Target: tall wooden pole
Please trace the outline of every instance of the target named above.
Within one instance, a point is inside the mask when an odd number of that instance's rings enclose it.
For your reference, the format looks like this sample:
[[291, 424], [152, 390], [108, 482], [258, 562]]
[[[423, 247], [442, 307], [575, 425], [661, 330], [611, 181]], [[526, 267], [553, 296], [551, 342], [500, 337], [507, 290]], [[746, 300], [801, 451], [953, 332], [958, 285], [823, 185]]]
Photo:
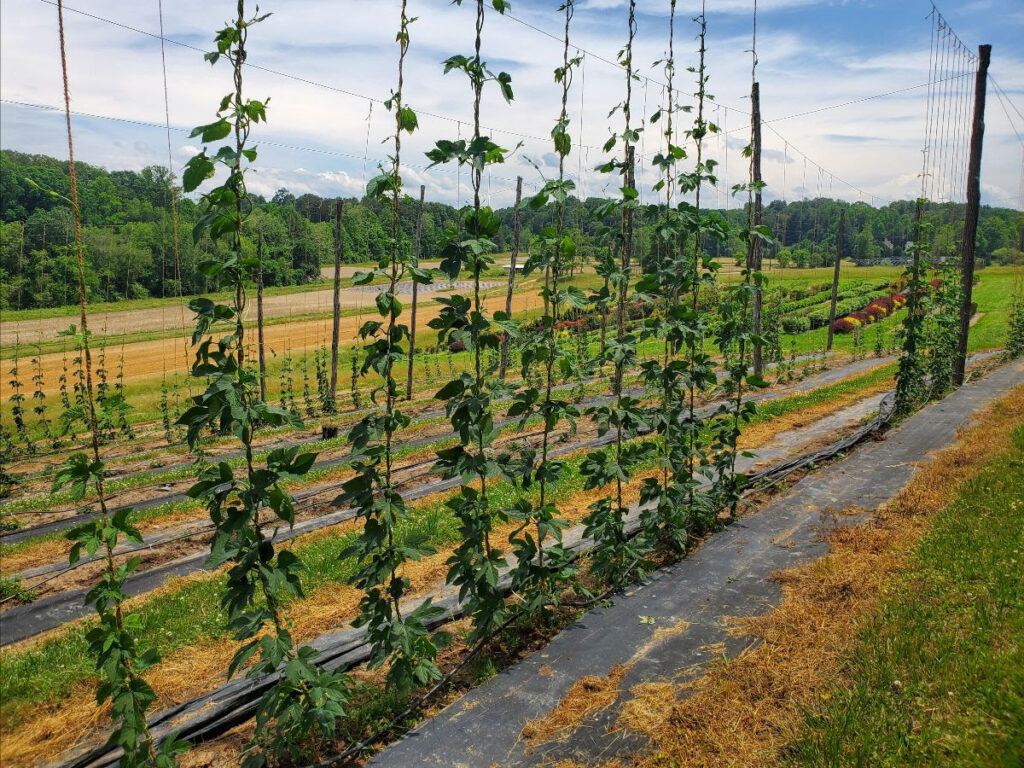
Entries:
[[342, 224], [344, 201], [340, 200], [336, 202], [335, 217], [335, 256], [333, 294], [333, 318], [331, 360], [331, 369], [329, 403], [332, 411], [336, 409], [336, 402], [340, 324], [340, 311], [341, 264], [343, 253], [343, 235]]
[[[620, 344], [626, 335], [627, 311], [626, 307], [629, 294], [629, 272], [632, 263], [634, 250], [634, 210], [630, 205], [623, 209], [622, 220], [623, 238], [620, 267], [623, 277], [620, 283], [617, 304], [616, 328], [617, 332], [616, 339]], [[635, 146], [626, 145], [625, 188], [635, 190]], [[613, 376], [613, 393], [618, 401], [622, 398], [624, 368], [617, 362]]]
[[975, 249], [980, 207], [980, 179], [983, 142], [987, 76], [991, 53], [991, 45], [979, 45], [979, 63], [975, 86], [975, 99], [967, 181], [967, 200], [961, 256], [962, 272], [962, 303], [960, 311], [960, 332], [956, 356], [954, 360], [953, 382], [957, 387], [964, 382], [968, 339], [972, 309], [972, 295], [975, 261]]
[[[513, 243], [511, 252], [505, 311], [507, 317], [511, 317], [512, 306], [517, 260], [519, 254], [521, 233], [520, 226], [520, 210], [522, 191], [522, 176], [517, 177], [516, 196], [514, 212]], [[509, 343], [508, 333], [504, 333], [502, 341], [499, 376], [501, 380], [505, 379], [508, 361]]]
[[[753, 82], [751, 91], [752, 109], [751, 121], [752, 129], [752, 180], [754, 185], [752, 223], [755, 228], [761, 226], [763, 219], [761, 184], [761, 118], [759, 96], [759, 82]], [[755, 287], [752, 316], [753, 332], [756, 338], [753, 347], [753, 375], [760, 377], [763, 371], [763, 360], [762, 345], [760, 339], [762, 319], [762, 291], [759, 284]], [[754, 272], [759, 272], [762, 266], [763, 242], [759, 236], [751, 234], [748, 269]]]
[[258, 229], [257, 252], [258, 265], [257, 280], [257, 319], [258, 353], [260, 388], [261, 400], [265, 402], [267, 397], [266, 388], [266, 364], [265, 357], [264, 324], [263, 291], [264, 286], [263, 269], [264, 260], [263, 253], [263, 235], [262, 226]]
[[[416, 348], [415, 344], [416, 336], [417, 309], [418, 301], [418, 282], [413, 279], [412, 288], [411, 319], [408, 363], [406, 400], [411, 400], [413, 392], [413, 371]], [[425, 191], [425, 185], [421, 185], [415, 232], [413, 259], [414, 264], [418, 267], [421, 254], [423, 214]]]
[[845, 208], [841, 208], [837, 236], [836, 256], [835, 261], [831, 293], [831, 298], [828, 330], [826, 350], [831, 351], [833, 345], [834, 327], [836, 316], [837, 299], [840, 268], [844, 238], [845, 220]]

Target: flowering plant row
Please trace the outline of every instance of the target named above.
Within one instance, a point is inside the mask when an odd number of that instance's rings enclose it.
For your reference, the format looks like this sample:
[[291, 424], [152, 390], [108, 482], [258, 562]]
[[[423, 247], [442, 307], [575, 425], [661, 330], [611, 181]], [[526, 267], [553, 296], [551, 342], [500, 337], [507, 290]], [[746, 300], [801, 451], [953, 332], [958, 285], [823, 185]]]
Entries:
[[849, 333], [860, 327], [868, 325], [887, 317], [906, 305], [907, 301], [905, 294], [898, 293], [875, 299], [862, 309], [837, 319], [833, 326], [833, 330], [838, 333]]

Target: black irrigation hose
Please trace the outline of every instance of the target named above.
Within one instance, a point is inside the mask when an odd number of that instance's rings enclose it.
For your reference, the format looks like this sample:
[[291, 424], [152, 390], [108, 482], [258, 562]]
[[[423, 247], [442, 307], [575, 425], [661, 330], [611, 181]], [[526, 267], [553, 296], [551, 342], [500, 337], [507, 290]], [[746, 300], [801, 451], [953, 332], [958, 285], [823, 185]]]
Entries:
[[[159, 565], [151, 569], [137, 572], [129, 578], [127, 585], [150, 578], [161, 570], [167, 571], [186, 567], [186, 571], [175, 575], [184, 575], [204, 568], [199, 562], [202, 558], [202, 553], [195, 553], [184, 558]], [[323, 517], [309, 519], [306, 526], [297, 531], [291, 529], [278, 541], [283, 542], [310, 533], [347, 522], [355, 518], [354, 510], [343, 510], [341, 515], [321, 525], [316, 524]], [[152, 550], [156, 546], [162, 546], [208, 533], [213, 529], [210, 525], [175, 537], [114, 553], [119, 557]], [[315, 497], [334, 491], [346, 480], [300, 491], [296, 496], [300, 503], [295, 505], [297, 511], [313, 505]], [[83, 566], [98, 561], [98, 555], [61, 567], [41, 580], [24, 588], [30, 591]], [[51, 601], [46, 605], [47, 612], [52, 612], [56, 605], [66, 605], [85, 593], [85, 588], [53, 595], [43, 599]], [[400, 489], [412, 484], [416, 484], [434, 475], [433, 471], [419, 473], [398, 482], [394, 485]], [[457, 484], [455, 477], [438, 480], [433, 490], [422, 494], [423, 496], [444, 492]], [[403, 472], [435, 463], [431, 457], [399, 468]], [[3, 645], [9, 644], [61, 625], [44, 627], [24, 637], [19, 636], [12, 640], [4, 640]], [[517, 439], [536, 437], [541, 432], [532, 432], [521, 435]], [[15, 594], [0, 600], [0, 605], [15, 599]], [[272, 519], [263, 524], [269, 526], [280, 522]], [[22, 618], [15, 613], [14, 622]], [[73, 620], [79, 616], [71, 616], [67, 621]], [[197, 564], [193, 569], [187, 564]], [[7, 622], [13, 618], [8, 614]], [[17, 610], [31, 611], [27, 608]]]
[[379, 729], [359, 743], [334, 756], [317, 763], [305, 766], [305, 768], [328, 768], [358, 754], [384, 737], [390, 730], [410, 717], [443, 688], [489, 643], [516, 620], [525, 615], [524, 611], [520, 609], [507, 618], [504, 622], [485, 637], [480, 639], [467, 655], [453, 668], [411, 704], [400, 714], [391, 720], [386, 728]]
[[[92, 502], [77, 507], [75, 516], [66, 517], [29, 527], [0, 532], [0, 542], [18, 543], [39, 536], [70, 529], [85, 524], [94, 519], [97, 513], [90, 511]], [[115, 512], [122, 508], [145, 509], [184, 500], [186, 494], [179, 492], [163, 498], [157, 498], [110, 509]], [[261, 452], [283, 447], [300, 447], [318, 442], [321, 438], [313, 437], [305, 440], [270, 444], [260, 449]], [[344, 453], [340, 456], [320, 463], [318, 468], [329, 468], [350, 463], [359, 457]], [[14, 513], [0, 512], [0, 516], [37, 516], [59, 513], [55, 510], [36, 510]], [[120, 491], [107, 498], [115, 498], [129, 490], [136, 491], [149, 487], [185, 481], [165, 481], [161, 483], [149, 483]], [[428, 436], [409, 442], [410, 446], [427, 445], [444, 438], [439, 436]], [[443, 411], [435, 410], [420, 416], [417, 420], [423, 421], [443, 415]], [[513, 417], [497, 421], [496, 427], [504, 428], [519, 421]], [[241, 457], [240, 452], [217, 455], [216, 460], [223, 461]], [[185, 462], [167, 467], [161, 467], [158, 471], [168, 471], [186, 466], [192, 462]], [[604, 396], [598, 395], [588, 399], [596, 403]], [[575, 385], [561, 385], [561, 388], [568, 388]]]
[[[323, 438], [314, 436], [299, 440], [278, 440], [256, 448], [260, 451], [267, 451], [283, 447], [298, 447], [318, 442]], [[361, 416], [373, 412], [372, 408], [357, 409], [333, 415], [339, 420], [333, 426], [344, 427]], [[141, 469], [133, 474], [139, 475], [154, 474], [188, 466], [191, 460], [165, 466]], [[555, 387], [558, 391], [571, 389], [581, 384], [588, 385], [599, 381], [605, 376], [596, 376], [577, 381], [564, 383]], [[422, 421], [444, 415], [444, 409], [433, 408], [415, 414], [414, 421]], [[33, 459], [57, 457], [80, 449], [70, 446], [67, 450], [50, 451], [32, 456]], [[131, 473], [131, 467], [118, 467], [106, 470], [105, 477], [120, 477]], [[216, 455], [217, 460], [228, 460], [244, 457], [244, 452], [236, 450]], [[58, 468], [51, 464], [48, 471], [33, 475], [28, 479], [39, 480], [54, 476]], [[51, 514], [46, 511], [37, 512], [9, 513], [0, 511], [0, 517], [15, 515], [40, 514]], [[443, 377], [426, 379], [420, 383], [442, 382], [448, 380]], [[169, 446], [155, 446], [150, 450], [158, 450]], [[423, 404], [430, 405], [432, 397]], [[159, 422], [145, 422], [144, 424], [159, 424]], [[499, 402], [503, 402], [511, 398], [502, 398]], [[321, 416], [316, 419], [331, 418]], [[175, 445], [185, 446], [183, 442]], [[4, 532], [0, 532], [1, 539]]]
[[[320, 442], [322, 437], [314, 436], [300, 440], [271, 442], [257, 449], [262, 452], [284, 447], [300, 447]], [[606, 379], [606, 375], [601, 374], [577, 381], [568, 382], [555, 386], [554, 390], [561, 391], [573, 388], [581, 384], [588, 385]], [[52, 524], [45, 524], [38, 526], [7, 531], [0, 531], [0, 543], [7, 537], [18, 535], [16, 541], [28, 538], [27, 533]], [[165, 466], [145, 469], [135, 474], [143, 475], [169, 471], [188, 466], [194, 461], [187, 461]], [[15, 513], [0, 511], [0, 518], [11, 516], [29, 516], [55, 514], [54, 510], [28, 510]], [[433, 409], [417, 414], [414, 421], [424, 421], [444, 415], [444, 409]], [[240, 450], [214, 455], [218, 461], [230, 460], [244, 456]], [[339, 425], [346, 425], [350, 417], [356, 417], [369, 412], [373, 409], [362, 409], [337, 415], [346, 417]], [[87, 511], [91, 505], [79, 505], [77, 514], [83, 517], [82, 523], [88, 522]], [[119, 467], [117, 474], [108, 474], [107, 477], [120, 477], [130, 473]], [[34, 480], [54, 475], [55, 471], [32, 476]], [[812, 360], [814, 355], [803, 355], [796, 358], [800, 361]], [[138, 490], [158, 483], [152, 483], [134, 487], [129, 490]], [[59, 523], [75, 518], [66, 518], [52, 523]], [[592, 400], [600, 399], [600, 394], [587, 399]], [[510, 398], [503, 398], [497, 402], [504, 402]], [[767, 367], [772, 367], [778, 364], [772, 364]], [[53, 453], [44, 455], [58, 455]], [[165, 481], [169, 483], [179, 481]]]
[[[610, 435], [606, 435], [603, 439], [599, 437], [586, 441], [579, 445], [573, 446], [567, 446], [557, 450], [553, 455], [561, 455], [565, 453], [577, 452], [580, 451], [600, 447], [610, 441]], [[296, 495], [303, 499], [307, 499], [313, 496], [328, 492], [330, 490], [339, 486], [343, 481], [339, 481], [339, 482], [312, 489], [308, 489], [304, 492], [300, 492]], [[351, 519], [351, 515], [343, 518], [335, 520], [330, 523], [326, 523], [322, 526], [315, 526], [308, 530], [304, 530], [292, 535], [288, 536], [285, 540], [292, 538], [295, 536], [319, 530], [323, 527], [327, 527], [345, 522]], [[433, 492], [442, 492], [450, 487], [450, 481], [441, 480]], [[399, 487], [431, 474], [429, 473], [424, 473], [423, 475], [408, 479], [399, 484]], [[352, 457], [350, 454], [347, 458], [336, 460], [338, 464], [345, 463], [359, 457]], [[715, 406], [715, 402], [711, 402], [702, 407], [702, 411], [712, 410]], [[141, 579], [152, 573], [154, 571], [143, 571], [136, 576]], [[757, 480], [767, 476], [762, 473], [751, 476], [750, 480]], [[180, 567], [180, 563], [171, 563], [162, 567], [167, 568]], [[764, 397], [771, 397], [771, 392], [769, 394], [763, 397], [753, 396], [753, 400], [757, 401], [758, 400], [764, 399]], [[783, 467], [778, 470], [784, 474], [780, 476], [784, 476], [793, 470], [786, 471]], [[188, 559], [194, 561], [199, 559], [199, 555], [197, 554]], [[417, 463], [420, 465], [430, 463], [430, 459]], [[418, 464], [415, 464], [406, 466], [404, 469], [414, 468]], [[78, 593], [74, 592], [72, 593], [68, 593], [68, 599], [76, 595]], [[641, 431], [641, 436], [650, 432], [650, 430]], [[424, 438], [423, 442], [429, 442], [430, 438]], [[538, 433], [528, 433], [527, 437]], [[799, 461], [799, 456], [798, 458], [792, 461]], [[591, 399], [599, 399], [600, 395], [596, 398]], [[72, 570], [70, 567], [65, 570]], [[777, 394], [781, 397], [781, 392]], [[776, 471], [773, 467], [771, 471]], [[15, 640], [11, 640], [10, 642], [15, 642]], [[977, 355], [976, 357], [985, 355]], [[511, 422], [515, 420], [507, 420]], [[16, 611], [20, 609], [12, 609]], [[9, 616], [7, 620], [11, 620]], [[805, 464], [799, 465], [804, 466]], [[50, 579], [45, 580], [49, 581]]]

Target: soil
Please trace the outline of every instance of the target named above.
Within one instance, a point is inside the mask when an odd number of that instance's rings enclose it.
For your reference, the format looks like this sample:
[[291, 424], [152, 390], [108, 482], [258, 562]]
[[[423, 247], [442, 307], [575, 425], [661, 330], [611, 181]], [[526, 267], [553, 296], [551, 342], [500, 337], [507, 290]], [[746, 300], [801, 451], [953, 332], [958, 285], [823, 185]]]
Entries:
[[[331, 334], [331, 290], [265, 298], [264, 309], [267, 318], [324, 313], [324, 318], [269, 325], [264, 330], [268, 357], [274, 352], [281, 354], [287, 347], [294, 352], [312, 348], [329, 342]], [[124, 344], [124, 378], [127, 383], [177, 372], [185, 373], [192, 360], [192, 352], [186, 346], [191, 333], [190, 329], [188, 335]], [[191, 326], [191, 312], [186, 310], [183, 324], [180, 310], [164, 307], [92, 316], [89, 328], [98, 335], [111, 334]], [[358, 288], [348, 288], [342, 292], [342, 308], [366, 308], [366, 313], [341, 318], [339, 338], [344, 346], [356, 341], [358, 328], [377, 311], [373, 308], [373, 294]], [[4, 325], [3, 336], [16, 332], [24, 345], [53, 337], [75, 320], [64, 317]], [[56, 394], [63, 361], [63, 353], [50, 353], [41, 357], [46, 394]], [[519, 293], [513, 296], [513, 313], [535, 308], [539, 305], [539, 297], [527, 293]], [[432, 301], [425, 302], [417, 310], [417, 328], [425, 328], [427, 321], [436, 316], [441, 307]], [[495, 295], [484, 299], [486, 309], [491, 312], [504, 309], [505, 295]], [[107, 348], [107, 367], [116, 372], [122, 346]], [[4, 378], [2, 391], [4, 400], [10, 396], [10, 385]], [[255, 312], [254, 303], [250, 307], [254, 328]], [[73, 355], [68, 353], [68, 366]]]

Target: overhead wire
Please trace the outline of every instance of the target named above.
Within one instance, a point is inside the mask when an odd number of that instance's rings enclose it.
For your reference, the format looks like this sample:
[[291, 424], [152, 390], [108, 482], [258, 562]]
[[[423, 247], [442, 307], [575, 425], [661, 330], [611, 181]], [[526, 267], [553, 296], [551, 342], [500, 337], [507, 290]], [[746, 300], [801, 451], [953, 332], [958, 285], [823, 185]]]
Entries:
[[[993, 90], [1002, 109], [1018, 142], [1024, 147], [1024, 137], [1010, 113], [1010, 109], [1016, 109], [1003, 90], [998, 85], [993, 78], [989, 76], [989, 83], [993, 86]], [[1017, 112], [1020, 116], [1022, 121], [1024, 121], [1024, 116]]]
[[[816, 167], [833, 176], [844, 185], [861, 196], [883, 197], [866, 192], [855, 185], [841, 178], [811, 159], [770, 124], [799, 117], [845, 107], [933, 85], [939, 80], [930, 77], [928, 84], [921, 84], [795, 113], [763, 122], [777, 137]], [[292, 80], [371, 102], [384, 102], [380, 99], [291, 73], [286, 72], [247, 61], [246, 66]], [[205, 53], [202, 48], [166, 37], [163, 33], [155, 34], [128, 24], [72, 7], [67, 7], [68, 11], [139, 34], [158, 39], [177, 46]], [[723, 167], [726, 192], [726, 208], [731, 207], [728, 180], [729, 147], [728, 142], [728, 109], [741, 113], [742, 110], [722, 104], [717, 104], [723, 111], [723, 129], [725, 148]], [[299, 147], [279, 142], [263, 141], [266, 145], [336, 156], [358, 158], [347, 153], [308, 147]], [[484, 126], [488, 131], [510, 135], [533, 141], [543, 141], [542, 137], [509, 129]], [[559, 39], [551, 33], [512, 14], [505, 14], [506, 17], [552, 39]], [[621, 68], [621, 64], [580, 46], [579, 51], [585, 56], [589, 56], [611, 66]], [[420, 110], [422, 116], [460, 123], [460, 119], [446, 115]], [[142, 125], [148, 124], [143, 121], [82, 113], [86, 116], [97, 117]], [[973, 58], [968, 50], [950, 29], [951, 36], [969, 58]], [[642, 74], [638, 75], [646, 82], [668, 87], [656, 79]], [[3, 100], [7, 103], [14, 103], [23, 106], [41, 106], [19, 102]], [[940, 14], [933, 4], [933, 12], [936, 18], [942, 18]], [[39, 0], [44, 3], [54, 4], [54, 0]], [[581, 143], [581, 147], [587, 151], [590, 147]]]
[[997, 91], [1001, 91], [1006, 97], [1008, 104], [1021, 120], [1024, 121], [1024, 113], [1009, 97], [991, 74], [989, 74], [988, 79], [993, 85]]
[[[386, 100], [381, 98], [367, 95], [309, 78], [262, 65], [246, 60], [243, 65], [252, 69], [352, 97], [383, 105]], [[161, 39], [161, 35], [122, 22], [65, 5], [64, 10], [129, 31], [155, 39]], [[527, 134], [493, 126], [480, 126], [492, 133], [500, 133], [534, 141], [548, 141], [545, 137]], [[417, 109], [418, 116], [444, 120], [450, 122], [458, 122], [461, 118]], [[210, 52], [200, 47], [171, 38], [164, 37], [167, 43], [203, 54]], [[42, 3], [56, 6], [56, 0], [38, 0]]]
[[[189, 370], [189, 342], [186, 330], [184, 291], [181, 263], [179, 222], [176, 190], [174, 184], [174, 176], [169, 107], [169, 93], [167, 71], [162, 0], [157, 0], [160, 35], [160, 46], [165, 122], [165, 127], [168, 163], [168, 192], [172, 231], [172, 245], [174, 261], [174, 276], [176, 283], [179, 302], [180, 318], [180, 329], [182, 333], [182, 348], [185, 370]], [[190, 397], [192, 393], [192, 380], [190, 375], [187, 379]], [[166, 363], [164, 363], [164, 380], [166, 380]]]
[[929, 197], [930, 159], [932, 147], [931, 137], [933, 125], [932, 124], [936, 79], [934, 68], [935, 68], [938, 31], [937, 26], [937, 11], [933, 4], [931, 15], [931, 29], [929, 55], [928, 93], [926, 100], [924, 142], [922, 150], [921, 189], [919, 197], [925, 199]]

